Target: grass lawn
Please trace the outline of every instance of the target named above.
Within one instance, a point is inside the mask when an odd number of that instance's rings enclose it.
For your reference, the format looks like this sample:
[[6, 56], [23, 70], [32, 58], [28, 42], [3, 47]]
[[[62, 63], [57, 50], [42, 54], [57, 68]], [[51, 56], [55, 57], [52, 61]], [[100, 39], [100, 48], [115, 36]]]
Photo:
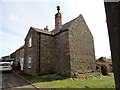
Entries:
[[115, 88], [114, 77], [112, 73], [110, 73], [110, 76], [104, 76], [102, 75], [97, 77], [91, 76], [92, 77], [78, 78], [74, 78], [60, 79], [56, 79], [58, 80], [51, 78], [47, 78], [38, 76], [34, 76], [22, 75], [23, 77], [29, 81], [34, 85], [40, 88]]

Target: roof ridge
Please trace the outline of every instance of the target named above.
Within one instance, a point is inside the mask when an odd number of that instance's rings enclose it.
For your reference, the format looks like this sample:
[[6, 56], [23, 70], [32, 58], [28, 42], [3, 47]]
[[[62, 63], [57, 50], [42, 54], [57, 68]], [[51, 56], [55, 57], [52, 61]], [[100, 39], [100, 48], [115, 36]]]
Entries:
[[30, 27], [37, 32], [38, 32], [46, 34], [52, 34], [50, 33], [52, 32], [41, 29], [33, 27]]

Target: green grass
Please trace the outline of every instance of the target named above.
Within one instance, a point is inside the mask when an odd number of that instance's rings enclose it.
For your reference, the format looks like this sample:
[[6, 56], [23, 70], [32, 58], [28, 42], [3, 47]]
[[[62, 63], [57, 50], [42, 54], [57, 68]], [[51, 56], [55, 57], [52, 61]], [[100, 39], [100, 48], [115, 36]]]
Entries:
[[25, 78], [29, 81], [34, 85], [41, 88], [115, 88], [114, 77], [112, 73], [111, 72], [110, 76], [102, 76], [102, 75], [97, 77], [91, 76], [83, 78], [74, 78], [62, 79], [58, 80], [51, 78], [45, 78], [38, 76], [24, 76], [23, 74], [24, 78]]

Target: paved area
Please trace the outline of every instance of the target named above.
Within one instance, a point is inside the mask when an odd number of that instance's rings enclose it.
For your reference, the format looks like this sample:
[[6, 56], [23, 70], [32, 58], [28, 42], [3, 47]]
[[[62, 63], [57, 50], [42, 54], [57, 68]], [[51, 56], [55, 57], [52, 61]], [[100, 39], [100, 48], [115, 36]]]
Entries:
[[37, 89], [24, 80], [14, 73], [12, 72], [5, 72], [1, 74], [0, 72], [0, 74], [1, 77], [0, 77], [2, 80], [2, 86], [1, 84], [2, 88], [0, 89], [5, 90], [25, 90], [23, 89], [27, 90], [25, 89], [32, 90], [37, 90]]

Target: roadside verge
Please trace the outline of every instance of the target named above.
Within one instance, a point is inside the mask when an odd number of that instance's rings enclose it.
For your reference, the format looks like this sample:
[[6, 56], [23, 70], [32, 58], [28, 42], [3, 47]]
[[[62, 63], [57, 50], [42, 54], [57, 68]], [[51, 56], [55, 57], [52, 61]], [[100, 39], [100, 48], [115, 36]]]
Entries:
[[12, 72], [14, 73], [25, 81], [27, 82], [32, 86], [38, 90], [41, 90], [39, 89], [41, 88], [37, 87], [30, 82], [20, 75], [15, 71]]

